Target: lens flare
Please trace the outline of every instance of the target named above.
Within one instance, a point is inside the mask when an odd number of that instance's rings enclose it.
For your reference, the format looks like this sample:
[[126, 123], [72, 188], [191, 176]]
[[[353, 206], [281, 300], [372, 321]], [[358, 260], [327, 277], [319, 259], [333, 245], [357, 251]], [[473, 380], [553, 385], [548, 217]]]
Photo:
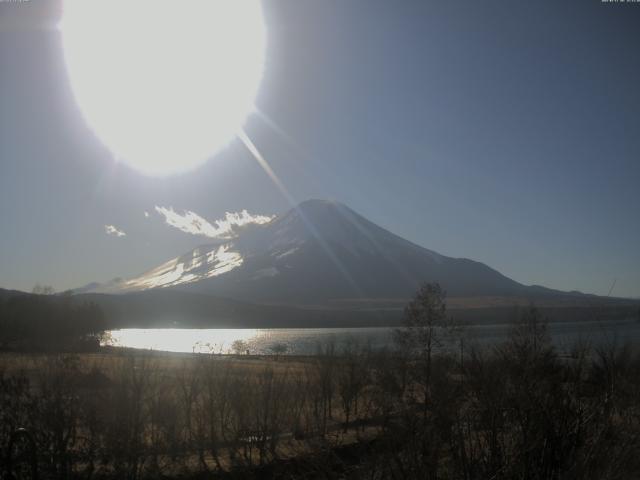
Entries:
[[60, 27], [69, 79], [77, 102], [89, 126], [116, 157], [147, 174], [164, 175], [190, 169], [200, 164], [227, 144], [242, 126], [247, 115], [252, 111], [264, 64], [265, 32], [261, 6], [258, 0], [66, 0]]

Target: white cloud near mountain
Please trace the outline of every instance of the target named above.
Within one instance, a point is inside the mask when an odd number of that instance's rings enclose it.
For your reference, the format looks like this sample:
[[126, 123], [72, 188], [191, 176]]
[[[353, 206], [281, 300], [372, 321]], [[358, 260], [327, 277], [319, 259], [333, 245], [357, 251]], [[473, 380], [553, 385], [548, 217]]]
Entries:
[[254, 215], [250, 214], [246, 209], [239, 212], [226, 212], [224, 218], [211, 223], [196, 213], [188, 210], [181, 213], [174, 211], [172, 207], [167, 208], [156, 205], [155, 210], [164, 217], [166, 223], [186, 233], [220, 239], [227, 239], [235, 237], [235, 228], [251, 224], [264, 224], [270, 222], [275, 216]]
[[121, 237], [126, 236], [126, 233], [122, 230], [113, 225], [104, 225], [105, 231], [106, 234], [112, 236]]

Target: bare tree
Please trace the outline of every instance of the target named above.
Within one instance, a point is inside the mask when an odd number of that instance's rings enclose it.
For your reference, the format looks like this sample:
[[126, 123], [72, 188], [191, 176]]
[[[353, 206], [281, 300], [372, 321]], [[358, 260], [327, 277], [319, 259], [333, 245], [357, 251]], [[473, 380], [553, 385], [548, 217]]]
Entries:
[[239, 355], [241, 355], [247, 353], [249, 349], [248, 348], [248, 344], [244, 341], [239, 339], [232, 342], [231, 348], [234, 354]]
[[358, 401], [367, 381], [367, 373], [361, 352], [357, 351], [354, 344], [348, 343], [345, 347], [342, 353], [342, 362], [338, 374], [338, 389], [342, 405], [345, 418], [344, 427], [344, 432], [347, 432], [352, 414], [358, 415]]
[[279, 342], [272, 345], [271, 345], [269, 349], [271, 353], [277, 357], [278, 357], [287, 353], [288, 349], [288, 345], [285, 343]]
[[425, 283], [420, 288], [413, 299], [405, 308], [402, 327], [394, 331], [394, 339], [397, 346], [402, 350], [415, 358], [421, 368], [417, 369], [419, 376], [415, 379], [424, 389], [424, 403], [425, 415], [428, 408], [431, 391], [432, 363], [434, 351], [438, 348], [442, 347], [446, 339], [450, 338], [454, 325], [452, 319], [447, 316], [446, 307], [446, 295], [438, 283]]
[[42, 295], [52, 295], [56, 292], [55, 291], [53, 287], [48, 285], [42, 285], [38, 283], [33, 287], [32, 292], [33, 294]]

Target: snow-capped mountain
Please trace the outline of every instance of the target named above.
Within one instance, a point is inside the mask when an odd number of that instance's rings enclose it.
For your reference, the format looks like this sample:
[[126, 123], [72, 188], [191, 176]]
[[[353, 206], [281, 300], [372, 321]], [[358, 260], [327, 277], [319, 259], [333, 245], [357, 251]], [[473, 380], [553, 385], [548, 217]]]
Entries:
[[532, 287], [525, 287], [483, 264], [471, 260], [447, 257], [412, 243], [374, 224], [344, 205], [334, 201], [308, 200], [264, 225], [253, 225], [241, 231], [236, 238], [200, 247], [167, 262], [135, 278], [116, 281], [82, 290], [86, 292], [121, 293], [160, 288], [169, 288], [228, 297], [255, 302], [305, 304], [337, 301], [388, 300], [409, 298], [423, 281], [439, 281], [451, 296], [504, 296], [525, 295]]

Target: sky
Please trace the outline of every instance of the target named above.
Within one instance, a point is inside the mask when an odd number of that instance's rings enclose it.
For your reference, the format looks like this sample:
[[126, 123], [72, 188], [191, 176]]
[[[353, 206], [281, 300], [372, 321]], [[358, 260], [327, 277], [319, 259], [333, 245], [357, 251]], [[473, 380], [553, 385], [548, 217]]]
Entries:
[[596, 0], [478, 1], [283, 0], [262, 2], [266, 31], [265, 71], [254, 103], [258, 112], [247, 117], [244, 129], [290, 194], [286, 197], [240, 141], [235, 139], [196, 169], [162, 178], [146, 176], [118, 161], [87, 125], [71, 90], [58, 29], [61, 5], [56, 1], [0, 2], [0, 288], [30, 290], [36, 283], [50, 285], [59, 291], [97, 281], [133, 276], [208, 241], [206, 235], [192, 235], [175, 226], [171, 212], [189, 212], [206, 222], [204, 231], [227, 229], [226, 221], [257, 215], [262, 218], [285, 212], [293, 203], [316, 197], [338, 200], [382, 227], [441, 254], [478, 260], [523, 283], [606, 295], [615, 281], [614, 296], [640, 296], [640, 3], [607, 3]]

